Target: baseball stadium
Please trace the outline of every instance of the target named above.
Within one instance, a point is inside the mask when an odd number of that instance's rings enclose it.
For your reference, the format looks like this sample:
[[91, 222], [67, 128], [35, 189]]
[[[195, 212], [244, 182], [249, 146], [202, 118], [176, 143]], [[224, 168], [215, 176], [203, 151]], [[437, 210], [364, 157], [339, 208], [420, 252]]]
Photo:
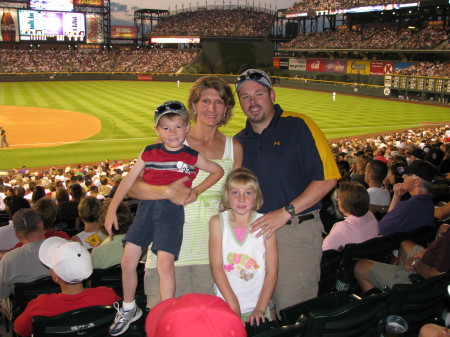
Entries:
[[[245, 336], [378, 336], [392, 333], [387, 327], [393, 315], [401, 319], [402, 329], [396, 336], [444, 336], [444, 326], [449, 326], [450, 266], [450, 244], [435, 242], [441, 237], [444, 243], [450, 215], [450, 133], [450, 0], [421, 1], [401, 0], [386, 2], [376, 0], [292, 1], [292, 7], [279, 9], [274, 4], [226, 3], [184, 4], [174, 10], [135, 8], [131, 25], [112, 24], [112, 13], [117, 4], [108, 0], [2, 0], [0, 4], [1, 30], [0, 45], [0, 280], [6, 275], [4, 259], [21, 240], [8, 239], [1, 228], [9, 226], [14, 234], [11, 198], [22, 197], [35, 209], [34, 189], [38, 186], [45, 192], [42, 197], [53, 200], [59, 211], [53, 226], [70, 238], [87, 232], [88, 223], [77, 214], [63, 221], [55, 193], [62, 188], [69, 197], [73, 183], [82, 186], [84, 195], [96, 196], [104, 184], [109, 192], [101, 194], [101, 200], [112, 198], [147, 146], [159, 141], [153, 118], [164, 101], [178, 101], [195, 110], [191, 99], [196, 83], [206, 76], [218, 77], [232, 90], [234, 103], [226, 123], [219, 123], [218, 132], [231, 138], [254, 125], [236, 88], [247, 81], [269, 88], [273, 100], [285, 113], [306, 115], [323, 132], [341, 178], [336, 178], [337, 184], [357, 181], [370, 190], [369, 171], [374, 161], [383, 161], [386, 171], [378, 187], [389, 190], [389, 202], [385, 205], [369, 203], [379, 225], [395, 206], [398, 179], [415, 161], [426, 163], [436, 171], [436, 177], [429, 179], [429, 195], [437, 211], [426, 224], [366, 240], [350, 241], [322, 254], [316, 297], [277, 311], [277, 317], [256, 327], [247, 322]], [[116, 335], [108, 330], [117, 309], [108, 303], [102, 312], [78, 313], [73, 310], [61, 320], [32, 320], [33, 336], [96, 336], [159, 336], [146, 320], [151, 296], [145, 287], [144, 263], [142, 269], [139, 278], [136, 303], [144, 312]], [[411, 282], [367, 292], [358, 272], [361, 259], [390, 264], [403, 258], [401, 243], [406, 240], [434, 249], [438, 262], [427, 266], [437, 272], [431, 276], [411, 266]], [[28, 303], [39, 295], [65, 291], [45, 283], [36, 285], [30, 296], [14, 292], [13, 282], [32, 290], [30, 282], [41, 279], [35, 276], [0, 282], [1, 318], [0, 336], [23, 336], [14, 324]], [[351, 217], [338, 208], [337, 190], [334, 186], [318, 200], [324, 240], [335, 224]], [[94, 265], [93, 284], [112, 288], [122, 297], [120, 259], [113, 274], [104, 276]], [[139, 197], [126, 196], [125, 200], [135, 215]], [[411, 190], [398, 197], [401, 203], [416, 197]], [[254, 168], [245, 159], [248, 148], [244, 143], [243, 167]], [[197, 115], [190, 114], [190, 124], [195, 127]], [[424, 179], [421, 172], [411, 171], [411, 175]], [[146, 272], [153, 267], [148, 257]], [[2, 300], [7, 298], [12, 307], [8, 308]], [[186, 333], [166, 336], [197, 336]], [[1, 289], [12, 286], [10, 293]]]

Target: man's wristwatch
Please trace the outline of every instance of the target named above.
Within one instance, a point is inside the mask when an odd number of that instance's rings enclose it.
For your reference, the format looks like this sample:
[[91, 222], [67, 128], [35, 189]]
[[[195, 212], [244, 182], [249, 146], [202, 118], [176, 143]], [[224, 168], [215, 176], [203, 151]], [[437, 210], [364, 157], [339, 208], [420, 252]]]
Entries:
[[287, 212], [292, 216], [290, 217], [294, 217], [296, 215], [295, 211], [295, 207], [291, 204], [287, 204], [284, 208], [286, 212]]

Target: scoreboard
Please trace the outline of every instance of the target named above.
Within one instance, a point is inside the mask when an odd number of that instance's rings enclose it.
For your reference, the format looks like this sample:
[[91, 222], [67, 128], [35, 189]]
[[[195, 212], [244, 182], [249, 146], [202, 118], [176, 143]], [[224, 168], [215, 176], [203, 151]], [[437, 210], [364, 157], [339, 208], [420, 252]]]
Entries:
[[385, 75], [385, 87], [392, 89], [396, 89], [418, 91], [422, 92], [445, 93], [450, 93], [450, 78], [424, 77], [415, 76], [399, 75]]

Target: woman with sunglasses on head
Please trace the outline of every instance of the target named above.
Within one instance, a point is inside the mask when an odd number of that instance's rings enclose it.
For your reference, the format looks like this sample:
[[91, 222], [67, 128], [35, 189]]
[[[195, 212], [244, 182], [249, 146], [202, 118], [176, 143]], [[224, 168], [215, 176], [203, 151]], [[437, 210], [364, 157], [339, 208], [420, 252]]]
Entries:
[[[147, 184], [164, 185], [185, 177], [189, 178], [185, 183], [189, 189], [199, 169], [208, 173], [200, 183], [191, 189], [186, 203], [194, 202], [202, 193], [216, 183], [223, 175], [223, 169], [216, 163], [206, 159], [199, 153], [184, 144], [190, 126], [188, 112], [182, 103], [178, 101], [167, 101], [156, 108], [154, 116], [155, 130], [159, 137], [160, 143], [149, 145], [142, 151], [136, 163], [120, 184], [109, 206], [105, 221], [105, 229], [111, 237], [113, 228], [118, 229], [117, 209], [123, 199], [142, 172], [144, 180]], [[121, 260], [122, 274], [123, 302], [122, 309], [117, 305], [117, 315], [109, 330], [110, 335], [115, 336], [123, 334], [128, 328], [130, 324], [141, 317], [142, 312], [135, 302], [135, 294], [138, 281], [136, 269], [142, 254], [151, 245], [151, 251], [157, 255], [157, 270], [161, 279], [159, 293], [162, 301], [174, 297], [175, 293], [175, 278], [174, 263], [178, 258], [183, 235], [184, 212], [183, 207], [168, 200], [163, 199], [142, 201], [139, 205], [135, 218], [123, 241], [125, 245], [124, 252]]]
[[[222, 79], [216, 76], [204, 76], [196, 80], [190, 90], [188, 101], [189, 118], [194, 121], [186, 138], [187, 145], [196, 150], [204, 157], [218, 163], [225, 171], [224, 177], [212, 187], [203, 193], [196, 201], [185, 206], [185, 221], [183, 229], [183, 241], [178, 261], [175, 262], [175, 268], [177, 284], [176, 297], [189, 293], [205, 293], [214, 295], [214, 283], [209, 265], [208, 236], [209, 219], [219, 211], [221, 199], [221, 191], [228, 173], [234, 168], [240, 167], [242, 163], [242, 147], [240, 143], [220, 132], [219, 128], [224, 125], [230, 120], [235, 101], [231, 87]], [[180, 204], [185, 204], [185, 190], [178, 182], [165, 187], [163, 191], [158, 193], [157, 187], [139, 182], [132, 188], [133, 196], [139, 199], [149, 199], [158, 195]], [[152, 308], [160, 301], [158, 289], [159, 279], [156, 269], [156, 260], [152, 254], [148, 254], [145, 278], [145, 283], [147, 298], [147, 306]], [[200, 170], [192, 185], [195, 186], [201, 181], [206, 173]]]

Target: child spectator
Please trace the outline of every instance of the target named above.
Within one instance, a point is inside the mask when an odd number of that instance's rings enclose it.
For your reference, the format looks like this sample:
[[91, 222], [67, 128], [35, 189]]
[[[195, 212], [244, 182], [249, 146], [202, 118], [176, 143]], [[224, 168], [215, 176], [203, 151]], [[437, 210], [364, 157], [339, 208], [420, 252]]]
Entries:
[[[119, 264], [123, 255], [124, 251], [122, 240], [124, 239], [127, 232], [133, 221], [134, 216], [127, 204], [121, 201], [117, 209], [118, 230], [113, 230], [113, 235], [107, 238], [98, 246], [92, 250], [92, 260], [94, 269], [104, 269]], [[100, 228], [104, 235], [107, 235], [106, 229], [101, 225], [104, 224], [109, 205], [112, 199], [106, 199], [103, 204], [99, 220]]]
[[357, 182], [345, 182], [340, 185], [338, 192], [338, 205], [340, 212], [347, 217], [345, 220], [335, 223], [327, 237], [323, 240], [322, 250], [341, 250], [346, 244], [353, 243], [360, 243], [366, 241], [379, 235], [378, 228], [378, 223], [373, 213], [369, 211], [369, 194], [364, 186]]
[[23, 313], [18, 317], [14, 323], [14, 330], [21, 336], [30, 336], [32, 332], [32, 316], [44, 316], [51, 317], [69, 311], [90, 306], [103, 305], [110, 305], [121, 298], [110, 288], [104, 287], [91, 288], [85, 289], [83, 283], [92, 273], [93, 270], [90, 256], [86, 249], [77, 242], [73, 242], [57, 237], [52, 237], [44, 241], [39, 249], [39, 259], [46, 267], [50, 268], [50, 273], [54, 282], [58, 284], [61, 288], [61, 293], [40, 295], [35, 299], [30, 301]]
[[366, 165], [365, 174], [365, 181], [369, 187], [367, 190], [369, 194], [370, 200], [370, 208], [372, 212], [386, 213], [388, 207], [390, 203], [390, 192], [382, 187], [383, 181], [387, 176], [388, 170], [387, 164], [379, 160], [372, 160]]
[[[193, 188], [186, 203], [194, 202], [199, 195], [218, 181], [223, 175], [223, 169], [217, 164], [204, 158], [196, 151], [183, 144], [190, 127], [188, 113], [184, 105], [177, 101], [167, 101], [156, 108], [154, 117], [155, 129], [162, 143], [147, 146], [142, 152], [133, 168], [120, 184], [109, 207], [105, 222], [105, 227], [109, 235], [112, 235], [112, 227], [118, 228], [118, 222], [116, 213], [118, 206], [142, 171], [144, 179], [147, 183], [154, 185], [165, 185], [186, 176], [190, 178], [185, 184], [190, 188], [199, 168], [211, 174], [199, 185]], [[123, 308], [119, 309], [115, 320], [110, 329], [110, 335], [115, 336], [120, 335], [127, 330], [130, 324], [141, 317], [142, 312], [136, 305], [134, 300], [137, 281], [137, 273], [136, 268], [142, 254], [152, 242], [152, 250], [157, 256], [157, 267], [160, 278], [160, 287], [161, 301], [175, 296], [175, 279], [174, 262], [178, 257], [182, 240], [184, 217], [183, 206], [175, 204], [167, 200], [141, 201], [135, 219], [124, 240], [125, 248], [121, 263], [122, 267], [122, 282], [124, 298]]]
[[90, 197], [83, 198], [79, 204], [78, 209], [79, 217], [84, 223], [84, 230], [72, 237], [72, 240], [80, 243], [87, 249], [91, 249], [96, 246], [100, 244], [106, 237], [104, 233], [100, 231], [99, 219], [102, 206], [101, 202], [96, 198], [92, 196], [88, 196]]
[[263, 214], [255, 212], [262, 207], [263, 199], [257, 178], [252, 172], [244, 168], [239, 168], [232, 171], [228, 176], [223, 189], [222, 201], [225, 211], [212, 217], [210, 221], [210, 239], [209, 243], [211, 268], [215, 283], [216, 294], [227, 302], [231, 307], [244, 321], [258, 325], [267, 318], [276, 319], [275, 315], [269, 313], [269, 304], [277, 281], [278, 267], [278, 251], [275, 233], [268, 239], [264, 236], [257, 237], [255, 233], [250, 233], [249, 225]]

